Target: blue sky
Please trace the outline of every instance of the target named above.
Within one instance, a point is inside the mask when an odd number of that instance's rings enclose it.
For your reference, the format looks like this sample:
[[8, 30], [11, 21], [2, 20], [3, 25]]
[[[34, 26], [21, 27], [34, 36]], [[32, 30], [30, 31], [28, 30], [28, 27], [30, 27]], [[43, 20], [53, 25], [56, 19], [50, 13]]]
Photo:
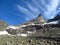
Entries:
[[54, 18], [59, 12], [60, 14], [60, 1], [58, 0], [0, 0], [0, 20], [4, 20], [6, 22], [10, 25], [14, 25], [21, 24], [27, 21], [37, 17], [40, 13], [41, 13], [44, 18], [45, 19], [49, 19]]

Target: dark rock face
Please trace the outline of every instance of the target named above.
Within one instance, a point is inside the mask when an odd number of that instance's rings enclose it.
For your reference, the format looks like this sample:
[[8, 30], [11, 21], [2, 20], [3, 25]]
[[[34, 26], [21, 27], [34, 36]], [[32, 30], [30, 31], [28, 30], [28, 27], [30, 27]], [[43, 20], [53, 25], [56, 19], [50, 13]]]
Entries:
[[21, 32], [19, 32], [20, 30], [16, 28], [16, 29], [9, 27], [5, 29], [9, 34], [14, 35], [16, 35]]
[[16, 35], [17, 34], [17, 30], [10, 28], [11, 29], [6, 29], [6, 30], [9, 34]]
[[56, 21], [60, 20], [60, 15], [55, 16], [53, 19], [49, 19], [48, 22], [55, 21]]

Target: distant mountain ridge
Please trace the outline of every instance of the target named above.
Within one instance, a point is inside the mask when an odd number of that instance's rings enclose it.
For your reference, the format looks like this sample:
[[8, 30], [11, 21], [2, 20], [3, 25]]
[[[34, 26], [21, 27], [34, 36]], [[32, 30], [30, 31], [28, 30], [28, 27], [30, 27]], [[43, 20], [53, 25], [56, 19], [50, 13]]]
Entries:
[[60, 15], [55, 16], [53, 19], [49, 19], [48, 22], [56, 21], [60, 20]]

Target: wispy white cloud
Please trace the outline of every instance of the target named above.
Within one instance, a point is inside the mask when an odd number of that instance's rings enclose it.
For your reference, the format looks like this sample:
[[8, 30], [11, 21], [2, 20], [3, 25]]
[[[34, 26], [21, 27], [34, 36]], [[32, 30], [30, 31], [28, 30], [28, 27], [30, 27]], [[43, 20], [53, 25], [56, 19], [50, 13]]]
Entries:
[[[29, 9], [27, 9], [25, 7], [23, 7], [18, 4], [17, 6], [19, 10], [28, 16], [25, 18], [30, 17], [30, 18], [33, 18], [36, 17], [36, 15], [40, 14], [42, 12], [43, 17], [44, 16], [45, 19], [50, 19], [57, 15], [56, 14], [58, 14], [59, 10], [57, 11], [57, 8], [59, 3], [59, 0], [47, 0], [49, 3], [46, 2], [46, 0], [31, 0], [33, 2], [29, 3], [29, 2], [25, 2], [27, 6]], [[29, 9], [31, 9], [29, 10]], [[24, 2], [24, 1], [23, 2]]]
[[27, 20], [29, 20], [31, 17], [31, 20], [34, 16], [35, 18], [34, 14], [27, 9], [19, 5], [17, 5], [19, 10], [26, 15], [25, 18]]
[[27, 9], [19, 5], [18, 4], [18, 9], [22, 12], [26, 14], [31, 14], [33, 17], [33, 14]]
[[52, 16], [50, 18], [52, 18], [56, 15], [57, 11], [56, 12], [59, 2], [59, 0], [51, 0], [51, 2], [48, 6], [47, 4], [47, 11], [44, 12], [44, 15], [47, 15], [45, 17], [49, 18], [49, 16]]
[[33, 13], [34, 15], [35, 13], [35, 15], [40, 13], [39, 8], [28, 3], [27, 4], [29, 8]]

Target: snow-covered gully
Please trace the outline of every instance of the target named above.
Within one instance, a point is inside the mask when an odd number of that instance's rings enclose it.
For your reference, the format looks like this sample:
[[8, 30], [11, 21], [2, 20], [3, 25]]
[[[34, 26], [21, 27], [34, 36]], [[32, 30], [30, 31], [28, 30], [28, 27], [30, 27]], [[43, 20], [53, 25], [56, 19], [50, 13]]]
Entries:
[[[10, 34], [6, 31], [0, 31], [0, 35], [5, 35], [12, 36], [16, 36], [16, 35], [12, 35]], [[17, 34], [17, 37], [18, 36], [27, 37], [29, 35], [25, 34], [21, 33], [23, 34]]]
[[7, 32], [8, 31], [3, 30], [5, 31], [0, 31], [0, 35], [12, 35]]

